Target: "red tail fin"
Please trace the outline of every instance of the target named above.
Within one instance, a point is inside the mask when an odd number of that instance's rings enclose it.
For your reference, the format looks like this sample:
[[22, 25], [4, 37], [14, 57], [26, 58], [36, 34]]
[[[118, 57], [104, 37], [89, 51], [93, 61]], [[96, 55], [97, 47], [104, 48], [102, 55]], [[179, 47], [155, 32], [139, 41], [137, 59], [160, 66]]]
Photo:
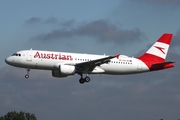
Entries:
[[171, 34], [165, 33], [167, 34], [163, 34], [154, 44], [145, 54], [137, 58], [139, 59], [145, 63], [151, 71], [154, 70], [166, 69], [167, 68], [174, 67], [174, 66], [173, 62], [165, 62], [166, 56], [168, 52], [169, 47], [172, 39], [172, 34]]
[[166, 33], [162, 35], [147, 52], [143, 55], [137, 58], [139, 59], [146, 63], [147, 62], [155, 62], [153, 63], [158, 62], [156, 63], [160, 62], [164, 62], [166, 58], [166, 56], [168, 52], [169, 47], [172, 39], [172, 34]]

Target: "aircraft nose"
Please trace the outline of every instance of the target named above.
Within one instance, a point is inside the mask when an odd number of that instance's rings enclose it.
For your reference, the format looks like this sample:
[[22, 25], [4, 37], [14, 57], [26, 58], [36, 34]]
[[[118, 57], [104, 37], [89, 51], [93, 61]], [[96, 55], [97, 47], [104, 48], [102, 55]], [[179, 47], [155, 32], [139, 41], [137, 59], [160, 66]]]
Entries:
[[10, 60], [11, 61], [9, 57], [5, 59], [5, 62], [8, 64], [10, 64]]

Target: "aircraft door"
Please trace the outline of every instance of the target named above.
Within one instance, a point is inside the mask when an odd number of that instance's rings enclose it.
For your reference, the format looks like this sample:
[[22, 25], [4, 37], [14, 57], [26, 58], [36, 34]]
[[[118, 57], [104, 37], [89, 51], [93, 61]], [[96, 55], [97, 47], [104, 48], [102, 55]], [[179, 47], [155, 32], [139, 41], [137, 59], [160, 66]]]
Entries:
[[27, 59], [25, 60], [29, 61], [32, 61], [32, 50], [28, 50], [27, 53]]

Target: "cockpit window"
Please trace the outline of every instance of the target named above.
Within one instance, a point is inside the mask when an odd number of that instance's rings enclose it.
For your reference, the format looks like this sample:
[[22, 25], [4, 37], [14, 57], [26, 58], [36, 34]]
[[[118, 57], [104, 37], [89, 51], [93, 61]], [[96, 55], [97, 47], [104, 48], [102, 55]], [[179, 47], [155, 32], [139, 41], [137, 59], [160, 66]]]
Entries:
[[21, 56], [21, 54], [15, 53], [11, 56]]

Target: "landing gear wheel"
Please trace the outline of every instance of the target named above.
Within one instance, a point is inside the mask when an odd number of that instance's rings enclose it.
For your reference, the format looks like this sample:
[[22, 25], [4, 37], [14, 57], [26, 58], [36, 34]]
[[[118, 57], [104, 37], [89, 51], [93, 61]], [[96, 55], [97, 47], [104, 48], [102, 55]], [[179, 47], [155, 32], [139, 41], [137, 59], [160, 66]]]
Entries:
[[85, 82], [89, 82], [90, 81], [90, 77], [86, 76], [84, 79]]
[[26, 80], [27, 79], [29, 78], [29, 74], [30, 70], [31, 69], [27, 68], [26, 67], [27, 73], [25, 76]]
[[28, 73], [26, 76], [25, 74], [25, 78], [28, 79], [29, 77]]
[[83, 78], [80, 78], [79, 81], [79, 83], [83, 84], [85, 81]]

